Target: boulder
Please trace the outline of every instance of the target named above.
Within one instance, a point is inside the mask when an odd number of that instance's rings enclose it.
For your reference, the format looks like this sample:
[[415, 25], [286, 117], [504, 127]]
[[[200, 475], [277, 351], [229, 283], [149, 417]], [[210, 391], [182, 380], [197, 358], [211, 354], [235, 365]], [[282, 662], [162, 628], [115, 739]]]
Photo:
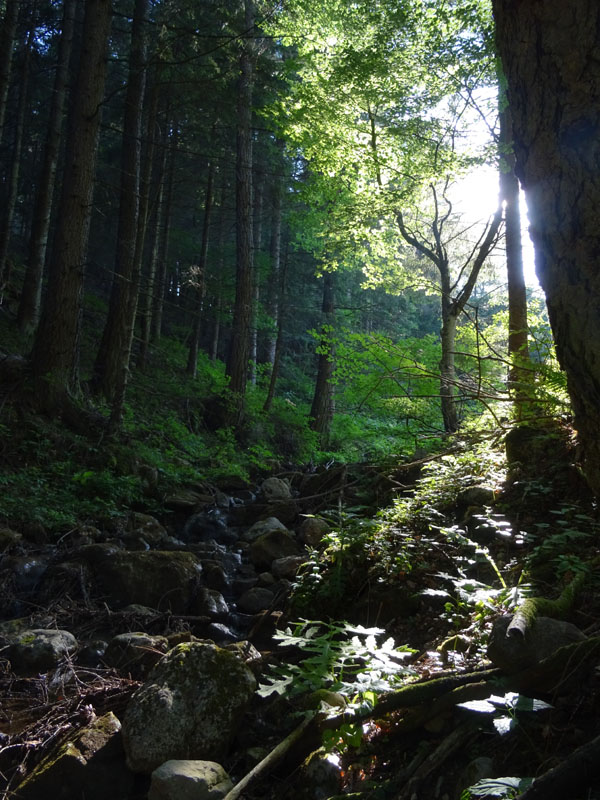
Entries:
[[109, 797], [122, 798], [130, 796], [133, 786], [134, 776], [127, 770], [124, 762], [119, 719], [112, 712], [93, 720], [59, 748], [58, 752], [52, 752], [38, 764], [17, 790], [16, 800], [37, 800], [42, 797], [54, 800], [72, 800], [79, 797], [88, 800], [105, 800]]
[[271, 569], [273, 576], [278, 579], [284, 578], [293, 580], [301, 566], [306, 562], [306, 557], [301, 555], [299, 556], [287, 556], [274, 560], [272, 564]]
[[281, 530], [275, 530], [268, 533], [264, 534], [253, 542], [250, 549], [250, 560], [256, 567], [263, 568], [270, 568], [272, 563], [277, 559], [289, 556], [297, 556], [301, 555], [301, 548], [289, 533]]
[[0, 529], [0, 553], [16, 549], [22, 544], [23, 536], [9, 528], [4, 527]]
[[229, 612], [228, 606], [221, 593], [215, 590], [203, 587], [199, 590], [190, 610], [195, 614], [202, 616], [207, 616], [214, 620], [224, 620], [227, 616]]
[[136, 679], [143, 679], [168, 650], [168, 643], [165, 636], [153, 636], [143, 632], [129, 632], [117, 635], [109, 642], [104, 655], [104, 660], [107, 665], [115, 668], [124, 674], [129, 674]]
[[233, 784], [227, 773], [221, 765], [212, 761], [188, 760], [169, 760], [152, 772], [150, 790], [148, 794], [148, 800], [220, 800], [233, 788]]
[[317, 547], [320, 543], [324, 535], [330, 531], [330, 527], [326, 521], [317, 517], [307, 517], [302, 522], [298, 530], [298, 537], [301, 542], [312, 547]]
[[241, 720], [242, 715], [256, 688], [256, 680], [251, 670], [235, 655], [211, 643], [194, 642], [177, 645], [153, 668], [146, 683], [134, 693], [126, 710], [123, 722], [123, 736], [128, 765], [135, 772], [149, 773], [168, 760], [220, 759], [227, 751]]
[[255, 587], [250, 589], [240, 596], [237, 604], [239, 609], [245, 613], [250, 614], [256, 614], [268, 608], [272, 605], [275, 596], [273, 592], [266, 588]]
[[185, 552], [163, 551], [132, 552], [126, 551], [117, 551], [107, 555], [101, 555], [90, 565], [93, 571], [95, 592], [104, 596], [109, 606], [121, 608], [130, 604], [140, 604], [163, 611], [170, 610], [175, 613], [184, 613], [188, 608], [195, 594], [202, 569], [200, 561], [194, 554]]
[[164, 502], [164, 506], [175, 511], [190, 512], [196, 511], [212, 503], [213, 499], [211, 495], [202, 494], [193, 490], [180, 489], [179, 491], [165, 498]]
[[289, 533], [281, 521], [275, 517], [267, 517], [266, 519], [260, 520], [252, 525], [241, 537], [243, 541], [252, 542], [264, 535], [273, 531], [282, 531]]
[[489, 506], [494, 502], [495, 494], [494, 490], [488, 487], [478, 486], [474, 486], [465, 489], [458, 493], [456, 501], [457, 506]]
[[563, 621], [541, 616], [537, 617], [527, 629], [525, 636], [517, 632], [507, 635], [507, 630], [512, 618], [509, 614], [495, 619], [488, 644], [487, 655], [495, 666], [507, 672], [515, 672], [533, 666], [551, 655], [561, 647], [585, 640], [586, 636], [573, 624]]
[[77, 649], [77, 641], [71, 633], [64, 630], [48, 629], [29, 629], [21, 632], [11, 641], [6, 652], [6, 657], [10, 660], [12, 669], [17, 674], [21, 676], [33, 676], [56, 668], [61, 661]]
[[291, 498], [291, 490], [288, 482], [279, 478], [271, 477], [264, 480], [260, 486], [260, 490], [266, 502], [270, 503], [273, 502], [287, 500]]

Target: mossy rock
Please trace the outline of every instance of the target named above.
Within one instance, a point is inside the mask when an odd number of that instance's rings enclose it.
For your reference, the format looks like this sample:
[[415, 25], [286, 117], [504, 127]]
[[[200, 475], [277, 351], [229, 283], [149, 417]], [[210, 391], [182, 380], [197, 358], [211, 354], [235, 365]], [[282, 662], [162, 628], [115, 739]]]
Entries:
[[109, 713], [93, 721], [57, 750], [46, 756], [16, 791], [15, 800], [38, 800], [45, 797], [54, 800], [77, 800], [81, 798], [88, 800], [105, 800], [109, 797], [122, 798], [129, 796], [133, 785], [133, 775], [126, 769], [120, 731], [120, 722], [113, 713]]
[[256, 690], [256, 680], [252, 672], [236, 655], [211, 643], [192, 642], [177, 645], [154, 667], [146, 683], [132, 696], [123, 720], [123, 735], [128, 764], [134, 772], [149, 773], [168, 760], [219, 760], [226, 754], [246, 707]]

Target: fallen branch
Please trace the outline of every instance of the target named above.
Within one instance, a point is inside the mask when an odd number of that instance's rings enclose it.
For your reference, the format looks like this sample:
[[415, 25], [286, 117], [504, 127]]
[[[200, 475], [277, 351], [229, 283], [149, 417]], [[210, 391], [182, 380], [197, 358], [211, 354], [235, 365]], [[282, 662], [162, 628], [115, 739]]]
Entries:
[[300, 724], [262, 760], [248, 773], [244, 776], [224, 798], [224, 800], [237, 800], [250, 783], [262, 774], [267, 772], [275, 766], [298, 740], [301, 739], [307, 729], [319, 715], [315, 714], [304, 718]]

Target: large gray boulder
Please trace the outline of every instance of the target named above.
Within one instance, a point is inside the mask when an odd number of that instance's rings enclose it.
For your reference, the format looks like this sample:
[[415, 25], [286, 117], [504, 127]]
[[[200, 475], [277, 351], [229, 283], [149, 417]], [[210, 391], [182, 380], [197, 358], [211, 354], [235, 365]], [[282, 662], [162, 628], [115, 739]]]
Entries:
[[301, 548], [290, 534], [282, 530], [275, 530], [264, 534], [253, 542], [250, 549], [250, 559], [254, 566], [261, 568], [270, 568], [273, 561], [284, 557], [301, 555], [302, 552]]
[[266, 519], [260, 520], [253, 524], [241, 537], [243, 541], [252, 542], [259, 538], [264, 534], [279, 530], [288, 533], [287, 529], [280, 520], [275, 517], [267, 517]]
[[291, 492], [289, 483], [279, 478], [271, 477], [264, 480], [260, 487], [260, 491], [267, 503], [268, 502], [275, 502], [291, 499]]
[[104, 596], [109, 606], [121, 608], [130, 604], [143, 605], [163, 611], [169, 610], [175, 613], [185, 613], [195, 595], [202, 570], [201, 562], [194, 554], [186, 552], [158, 551], [128, 551], [119, 550], [111, 553], [94, 553], [94, 558], [88, 561], [92, 571], [95, 592]]
[[574, 624], [542, 616], [537, 617], [527, 629], [524, 636], [517, 631], [507, 635], [507, 630], [512, 618], [509, 614], [499, 618], [494, 622], [487, 649], [487, 655], [495, 666], [507, 672], [514, 672], [534, 665], [549, 657], [561, 647], [585, 640], [586, 637]]
[[21, 632], [11, 641], [5, 654], [11, 663], [12, 671], [21, 676], [33, 676], [56, 668], [61, 661], [75, 651], [77, 647], [77, 641], [71, 633], [65, 630], [47, 629], [29, 629]]
[[152, 772], [150, 790], [148, 794], [148, 800], [220, 800], [233, 788], [233, 784], [227, 773], [221, 765], [212, 761], [188, 760], [169, 760]]
[[149, 773], [168, 760], [218, 760], [226, 753], [246, 707], [256, 688], [256, 680], [251, 670], [235, 655], [211, 643], [194, 642], [178, 644], [154, 667], [146, 683], [132, 696], [123, 720], [123, 736], [128, 765], [135, 772]]

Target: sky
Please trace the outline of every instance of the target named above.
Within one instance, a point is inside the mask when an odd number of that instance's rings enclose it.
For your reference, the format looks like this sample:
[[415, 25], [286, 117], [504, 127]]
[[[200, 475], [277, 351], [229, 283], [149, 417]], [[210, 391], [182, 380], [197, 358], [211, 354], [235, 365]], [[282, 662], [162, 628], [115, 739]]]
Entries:
[[[490, 166], [482, 166], [458, 181], [455, 191], [456, 205], [464, 214], [466, 219], [474, 221], [484, 221], [493, 215], [498, 203], [498, 175], [497, 170]], [[528, 233], [529, 224], [524, 194], [521, 192], [520, 202], [522, 237], [525, 279], [528, 286], [532, 288], [539, 288], [534, 266], [534, 254], [533, 245]]]

